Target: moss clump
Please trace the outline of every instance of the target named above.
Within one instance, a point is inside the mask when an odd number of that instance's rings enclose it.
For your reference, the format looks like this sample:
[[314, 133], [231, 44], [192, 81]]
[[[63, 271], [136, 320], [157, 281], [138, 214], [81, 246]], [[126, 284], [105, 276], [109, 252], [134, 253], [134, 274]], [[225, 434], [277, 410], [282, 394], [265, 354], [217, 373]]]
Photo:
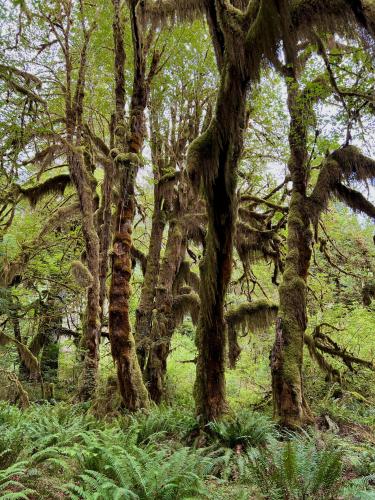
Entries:
[[176, 180], [178, 173], [176, 172], [171, 172], [163, 175], [159, 180], [159, 185]]
[[174, 298], [173, 305], [173, 310], [176, 320], [176, 324], [181, 324], [186, 314], [190, 314], [193, 323], [195, 326], [198, 322], [198, 319], [200, 307], [200, 302], [199, 295], [193, 291], [189, 293], [182, 293]]
[[134, 165], [138, 166], [142, 163], [138, 154], [129, 152], [130, 153], [119, 153], [115, 158], [115, 162], [124, 166], [128, 166], [126, 165], [129, 164], [129, 166]]
[[82, 262], [78, 261], [73, 261], [71, 264], [71, 272], [75, 280], [81, 287], [86, 288], [90, 287], [92, 285], [93, 281], [93, 277], [88, 269]]
[[115, 131], [114, 132], [117, 137], [125, 137], [126, 135], [126, 128], [122, 125], [118, 125], [115, 129]]
[[118, 148], [114, 148], [110, 150], [110, 154], [109, 152], [111, 158], [114, 159], [120, 154], [120, 150]]

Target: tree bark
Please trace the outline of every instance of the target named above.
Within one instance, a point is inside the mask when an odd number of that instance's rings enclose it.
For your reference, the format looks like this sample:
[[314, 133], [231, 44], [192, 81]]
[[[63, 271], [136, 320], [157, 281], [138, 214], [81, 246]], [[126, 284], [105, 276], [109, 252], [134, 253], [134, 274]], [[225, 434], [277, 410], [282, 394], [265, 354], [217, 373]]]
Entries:
[[124, 45], [124, 32], [119, 0], [113, 0], [114, 10], [114, 24], [116, 93], [116, 124], [115, 133], [117, 150], [113, 154], [120, 181], [120, 193], [116, 212], [115, 231], [113, 243], [112, 276], [109, 298], [109, 331], [112, 354], [117, 366], [118, 383], [124, 407], [131, 411], [149, 406], [147, 390], [143, 382], [141, 370], [137, 358], [134, 339], [131, 329], [129, 314], [130, 282], [132, 271], [132, 259], [131, 255], [132, 239], [132, 229], [135, 212], [135, 180], [138, 167], [138, 160], [142, 147], [145, 134], [145, 120], [144, 113], [146, 106], [149, 92], [146, 78], [145, 57], [140, 29], [136, 15], [136, 2], [131, 2], [130, 10], [134, 51], [134, 74], [133, 93], [131, 101], [129, 138], [127, 141], [124, 116], [125, 96], [124, 71], [125, 56]]
[[198, 358], [196, 368], [195, 396], [196, 412], [203, 423], [219, 418], [226, 408], [225, 389], [225, 337], [224, 300], [232, 270], [232, 255], [236, 213], [236, 182], [237, 166], [242, 148], [248, 79], [227, 60], [223, 67], [215, 114], [207, 131], [192, 143], [189, 149], [188, 162], [193, 183], [200, 170], [203, 178], [203, 185], [207, 208], [208, 228], [205, 253], [200, 269], [201, 280], [200, 293], [201, 308], [196, 340], [198, 351]]
[[100, 311], [99, 294], [100, 287], [99, 280], [99, 240], [94, 220], [94, 208], [93, 191], [89, 175], [84, 164], [84, 161], [81, 153], [71, 150], [68, 155], [68, 162], [73, 182], [76, 187], [80, 205], [80, 209], [82, 216], [82, 231], [85, 243], [87, 267], [92, 277], [92, 282], [87, 291], [87, 299], [86, 316], [84, 324], [81, 346], [84, 352], [83, 368], [79, 387], [78, 399], [82, 401], [86, 401], [92, 397], [96, 389], [99, 360]]
[[147, 265], [139, 303], [136, 313], [136, 324], [135, 328], [137, 344], [137, 354], [142, 371], [145, 369], [148, 349], [147, 345], [151, 331], [153, 310], [155, 306], [156, 287], [159, 279], [160, 263], [160, 257], [164, 230], [166, 222], [165, 218], [165, 214], [162, 210], [162, 198], [159, 192], [158, 186], [156, 184], [154, 194], [154, 209], [152, 219], [152, 224], [150, 238], [150, 242], [147, 260]]
[[105, 168], [102, 193], [102, 213], [99, 230], [100, 238], [100, 255], [99, 278], [99, 295], [100, 317], [100, 329], [103, 325], [104, 308], [107, 290], [107, 285], [106, 285], [108, 269], [108, 256], [111, 239], [112, 225], [112, 194], [114, 175], [114, 167], [111, 158], [106, 165]]
[[[96, 183], [85, 161], [90, 152], [82, 145], [83, 125], [83, 104], [85, 92], [85, 81], [87, 61], [87, 54], [91, 31], [83, 27], [83, 43], [81, 51], [77, 80], [74, 93], [72, 88], [73, 66], [70, 42], [72, 23], [72, 1], [63, 4], [64, 17], [65, 21], [62, 26], [65, 63], [65, 84], [64, 88], [65, 106], [66, 140], [63, 140], [66, 150], [67, 161], [71, 178], [77, 192], [82, 220], [82, 229], [86, 252], [87, 266], [93, 280], [87, 290], [87, 298], [86, 319], [83, 330], [82, 347], [84, 354], [83, 368], [78, 393], [78, 400], [85, 401], [92, 397], [96, 389], [99, 360], [99, 336], [100, 328], [99, 319], [100, 315], [99, 292], [99, 240], [94, 220]], [[56, 33], [56, 28], [51, 22], [51, 30]]]
[[304, 397], [302, 374], [304, 335], [307, 324], [307, 307], [306, 300], [307, 288], [306, 284], [312, 249], [312, 232], [310, 226], [309, 204], [306, 194], [308, 176], [307, 123], [304, 114], [305, 109], [294, 65], [295, 61], [287, 56], [289, 64], [285, 71], [288, 94], [288, 106], [291, 119], [289, 135], [290, 157], [288, 165], [293, 183], [288, 219], [287, 253], [282, 282], [279, 288], [280, 307], [276, 327], [276, 337], [271, 356], [271, 365], [274, 409], [274, 415], [282, 426], [293, 428], [300, 426], [311, 420], [311, 414]]
[[155, 314], [152, 319], [151, 342], [148, 352], [148, 356], [144, 374], [151, 399], [158, 404], [161, 402], [164, 395], [165, 383], [165, 379], [167, 368], [167, 359], [169, 354], [171, 338], [175, 327], [175, 318], [172, 310], [173, 300], [173, 284], [186, 250], [186, 236], [183, 227], [178, 219], [170, 220], [167, 243], [160, 272], [160, 276], [156, 290], [155, 303]]

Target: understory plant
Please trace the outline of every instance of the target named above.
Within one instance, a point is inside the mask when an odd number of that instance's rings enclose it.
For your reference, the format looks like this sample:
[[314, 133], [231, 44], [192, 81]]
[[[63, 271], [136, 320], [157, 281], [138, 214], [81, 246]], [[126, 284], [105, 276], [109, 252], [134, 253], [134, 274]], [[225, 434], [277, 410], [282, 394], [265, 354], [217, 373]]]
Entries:
[[208, 424], [208, 431], [212, 440], [212, 444], [206, 450], [207, 455], [216, 460], [214, 470], [215, 474], [226, 480], [241, 478], [246, 472], [249, 459], [248, 452], [252, 447], [263, 447], [275, 440], [277, 436], [277, 432], [274, 424], [271, 419], [266, 416], [259, 413], [246, 410], [242, 410], [235, 415], [226, 418], [220, 421], [215, 421]]

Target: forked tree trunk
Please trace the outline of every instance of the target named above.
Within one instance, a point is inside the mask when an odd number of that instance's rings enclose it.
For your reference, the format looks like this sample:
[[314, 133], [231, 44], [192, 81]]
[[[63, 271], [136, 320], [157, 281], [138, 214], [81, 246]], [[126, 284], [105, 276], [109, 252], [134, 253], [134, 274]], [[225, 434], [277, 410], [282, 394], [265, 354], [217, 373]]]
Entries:
[[[203, 106], [196, 99], [195, 103], [195, 112], [191, 111], [190, 95], [178, 113], [176, 105], [171, 108], [171, 128], [170, 133], [161, 132], [157, 111], [152, 106], [150, 111], [151, 145], [152, 160], [156, 173], [154, 196], [154, 209], [147, 267], [139, 307], [137, 311], [137, 351], [152, 400], [159, 403], [164, 396], [167, 360], [170, 350], [170, 342], [176, 326], [172, 311], [173, 297], [173, 286], [186, 250], [187, 225], [186, 220], [196, 200], [196, 195], [191, 190], [186, 174], [178, 170], [183, 161], [186, 145], [194, 139], [198, 133]], [[165, 254], [160, 270], [160, 258], [162, 238], [166, 220], [169, 220], [169, 228]], [[177, 124], [177, 113], [180, 118]]]

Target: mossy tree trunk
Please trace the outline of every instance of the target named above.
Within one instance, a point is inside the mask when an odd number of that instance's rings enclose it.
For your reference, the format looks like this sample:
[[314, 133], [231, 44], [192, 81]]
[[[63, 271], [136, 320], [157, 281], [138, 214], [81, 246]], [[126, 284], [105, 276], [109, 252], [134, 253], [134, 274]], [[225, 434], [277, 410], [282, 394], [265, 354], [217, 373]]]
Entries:
[[71, 174], [73, 181], [77, 188], [82, 216], [82, 230], [85, 243], [87, 267], [92, 277], [92, 282], [87, 291], [87, 299], [86, 316], [84, 324], [81, 346], [84, 354], [83, 366], [78, 397], [80, 400], [85, 401], [91, 398], [96, 390], [99, 359], [100, 312], [99, 292], [100, 288], [99, 277], [99, 238], [95, 228], [94, 214], [93, 188], [83, 160], [79, 153], [72, 152], [69, 156], [69, 163]]
[[151, 229], [147, 259], [147, 264], [141, 291], [140, 299], [136, 312], [136, 317], [135, 332], [137, 347], [137, 353], [142, 372], [145, 369], [149, 347], [151, 334], [153, 310], [155, 306], [156, 287], [159, 279], [160, 263], [163, 236], [169, 210], [169, 202], [165, 198], [161, 181], [166, 169], [169, 173], [170, 167], [166, 151], [163, 150], [163, 135], [160, 129], [159, 118], [157, 111], [157, 106], [151, 105], [149, 110], [150, 116], [150, 136], [151, 156], [154, 173], [154, 199]]
[[102, 191], [101, 218], [100, 216], [98, 231], [100, 235], [100, 248], [99, 289], [100, 321], [101, 329], [103, 325], [104, 307], [106, 301], [107, 287], [108, 261], [112, 230], [112, 193], [114, 178], [114, 168], [112, 158], [110, 158], [105, 167], [104, 177]]
[[[171, 118], [171, 126], [166, 129], [161, 126], [164, 109], [152, 102], [150, 108], [151, 154], [155, 172], [154, 207], [146, 271], [136, 318], [136, 331], [137, 351], [141, 366], [151, 387], [151, 397], [157, 401], [161, 400], [166, 367], [166, 358], [170, 348], [153, 351], [152, 342], [159, 342], [157, 323], [170, 325], [165, 333], [168, 338], [172, 336], [174, 328], [171, 309], [173, 284], [185, 251], [180, 249], [185, 248], [181, 243], [187, 233], [184, 221], [196, 198], [191, 191], [185, 172], [178, 170], [185, 157], [187, 144], [195, 138], [199, 129], [203, 104], [196, 96], [189, 93], [184, 94], [179, 103], [173, 103], [170, 110]], [[169, 229], [164, 258], [161, 265], [161, 252], [163, 233], [167, 221], [169, 221]], [[151, 349], [151, 358], [158, 361], [151, 365], [147, 360]], [[154, 375], [153, 366], [159, 372]], [[191, 204], [187, 201], [190, 192]], [[162, 297], [166, 293], [166, 302]], [[169, 319], [164, 318], [165, 312]]]
[[125, 61], [124, 40], [124, 30], [119, 0], [113, 0], [114, 10], [114, 22], [116, 97], [116, 122], [115, 134], [117, 150], [113, 152], [120, 182], [119, 200], [116, 211], [115, 232], [113, 244], [112, 277], [109, 298], [109, 331], [112, 354], [117, 366], [118, 383], [124, 407], [132, 411], [149, 406], [149, 402], [147, 390], [143, 382], [141, 370], [137, 358], [134, 338], [131, 329], [129, 314], [130, 282], [132, 271], [131, 249], [132, 245], [132, 229], [135, 212], [135, 181], [139, 159], [146, 131], [144, 114], [149, 94], [149, 80], [146, 74], [146, 56], [141, 29], [136, 14], [136, 1], [130, 2], [130, 12], [134, 52], [134, 79], [130, 110], [129, 131], [126, 135], [124, 112], [125, 96], [124, 65]]
[[304, 336], [307, 324], [306, 298], [307, 290], [307, 278], [312, 249], [312, 234], [308, 199], [306, 194], [308, 175], [307, 127], [306, 113], [308, 109], [303, 99], [303, 94], [299, 88], [298, 81], [293, 60], [284, 69], [288, 93], [288, 106], [291, 119], [289, 135], [290, 157], [288, 165], [293, 184], [287, 227], [288, 231], [286, 259], [282, 282], [279, 288], [280, 305], [278, 318], [276, 324], [276, 337], [271, 356], [271, 364], [274, 410], [275, 416], [281, 425], [292, 428], [298, 427], [311, 420], [311, 414], [304, 397], [302, 375]]
[[99, 240], [94, 219], [96, 192], [95, 194], [96, 183], [90, 170], [89, 152], [82, 143], [83, 133], [83, 106], [85, 91], [85, 81], [87, 62], [87, 55], [92, 29], [88, 29], [82, 23], [82, 45], [75, 89], [73, 83], [73, 76], [74, 58], [71, 50], [72, 20], [73, 3], [69, 1], [62, 5], [64, 19], [61, 24], [62, 36], [58, 34], [52, 20], [50, 21], [51, 29], [63, 46], [63, 50], [65, 61], [65, 83], [64, 88], [66, 136], [64, 140], [70, 175], [77, 192], [82, 220], [82, 231], [85, 244], [87, 266], [92, 278], [91, 283], [87, 290], [87, 299], [86, 318], [82, 341], [82, 347], [84, 354], [83, 368], [78, 393], [78, 399], [85, 401], [91, 398], [96, 389], [99, 360], [99, 336], [100, 328], [99, 319], [100, 315], [99, 294]]
[[196, 412], [203, 422], [219, 418], [225, 409], [225, 335], [224, 302], [232, 267], [232, 255], [236, 213], [236, 180], [237, 166], [241, 152], [245, 119], [245, 109], [248, 80], [230, 63], [226, 62], [223, 69], [215, 114], [208, 130], [191, 145], [188, 160], [190, 172], [194, 176], [198, 170], [202, 170], [204, 192], [207, 207], [208, 227], [205, 253], [200, 269], [201, 280], [200, 293], [201, 308], [197, 332], [197, 341], [198, 355], [195, 388]]
[[163, 235], [166, 222], [166, 216], [162, 208], [163, 199], [159, 193], [158, 185], [156, 183], [154, 193], [154, 210], [153, 210], [149, 249], [147, 259], [147, 265], [141, 292], [140, 300], [136, 312], [136, 324], [135, 328], [137, 344], [137, 353], [141, 369], [144, 370], [147, 356], [147, 344], [149, 341], [152, 323], [152, 316], [155, 305], [156, 286], [159, 278], [160, 262], [160, 256], [161, 252]]
[[[20, 320], [18, 316], [17, 310], [16, 308], [13, 315], [12, 313], [11, 319], [13, 326], [14, 337], [18, 342], [22, 343], [22, 338], [21, 331]], [[19, 368], [19, 377], [21, 380], [30, 379], [30, 372], [27, 367], [22, 358], [22, 356], [19, 348], [18, 347]]]
[[167, 366], [167, 359], [169, 354], [171, 337], [175, 328], [175, 319], [172, 308], [173, 304], [173, 284], [186, 250], [186, 232], [178, 219], [170, 220], [167, 242], [159, 279], [156, 290], [155, 303], [155, 315], [152, 320], [151, 341], [148, 351], [148, 355], [144, 375], [151, 399], [157, 403], [160, 403], [164, 394], [164, 389]]
[[44, 382], [54, 382], [58, 379], [59, 356], [59, 350], [58, 331], [53, 328], [49, 328], [45, 333], [45, 342], [42, 353], [40, 364], [41, 371], [42, 377]]

